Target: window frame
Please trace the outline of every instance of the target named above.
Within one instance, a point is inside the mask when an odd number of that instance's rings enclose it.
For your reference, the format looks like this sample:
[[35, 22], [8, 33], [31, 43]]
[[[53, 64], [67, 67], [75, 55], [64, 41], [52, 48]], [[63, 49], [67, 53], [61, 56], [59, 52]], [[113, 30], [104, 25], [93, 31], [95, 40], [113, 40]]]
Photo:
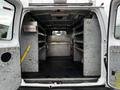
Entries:
[[116, 12], [115, 18], [115, 22], [114, 25], [115, 23], [114, 28], [114, 37], [115, 39], [120, 40], [120, 38], [117, 38], [116, 35], [116, 26], [118, 13], [118, 10], [120, 6], [120, 4], [119, 5], [118, 3], [117, 8], [115, 12]]
[[11, 35], [10, 39], [2, 38], [4, 39], [0, 38], [0, 41], [12, 41], [13, 39], [14, 33], [13, 35], [14, 31], [14, 25], [15, 17], [16, 9], [15, 5], [10, 2], [6, 0], [3, 1], [13, 6], [14, 8], [14, 10], [12, 22], [11, 25], [12, 23], [11, 27], [12, 31], [11, 29]]

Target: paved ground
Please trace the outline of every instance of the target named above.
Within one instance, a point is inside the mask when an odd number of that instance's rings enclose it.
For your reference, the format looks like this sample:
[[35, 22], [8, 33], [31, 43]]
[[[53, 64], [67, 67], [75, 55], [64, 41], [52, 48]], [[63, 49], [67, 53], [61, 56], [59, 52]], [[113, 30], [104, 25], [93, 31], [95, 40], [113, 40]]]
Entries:
[[75, 88], [55, 88], [51, 89], [47, 88], [34, 88], [26, 87], [22, 87], [18, 90], [114, 90], [112, 89], [107, 88], [103, 87], [89, 87]]

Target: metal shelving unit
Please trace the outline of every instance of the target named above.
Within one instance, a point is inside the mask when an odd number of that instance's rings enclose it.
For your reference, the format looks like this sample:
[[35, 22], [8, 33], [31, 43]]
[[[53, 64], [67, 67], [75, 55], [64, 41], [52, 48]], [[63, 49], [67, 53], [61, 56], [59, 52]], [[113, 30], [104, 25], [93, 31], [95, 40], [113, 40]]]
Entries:
[[45, 47], [46, 45], [46, 36], [47, 36], [45, 32], [45, 30], [39, 23], [38, 30], [38, 38], [39, 50], [43, 50], [41, 48]]
[[83, 36], [84, 32], [83, 31], [83, 21], [82, 23], [83, 20], [80, 21], [82, 22], [77, 22], [77, 23], [73, 28], [73, 41], [74, 55], [74, 61], [81, 61], [81, 60], [83, 56], [84, 51], [83, 47], [84, 43]]
[[45, 31], [44, 27], [42, 27], [39, 23], [38, 28], [38, 40], [39, 54], [39, 60], [46, 60], [46, 51], [47, 47], [46, 40], [47, 35], [46, 34], [46, 29]]

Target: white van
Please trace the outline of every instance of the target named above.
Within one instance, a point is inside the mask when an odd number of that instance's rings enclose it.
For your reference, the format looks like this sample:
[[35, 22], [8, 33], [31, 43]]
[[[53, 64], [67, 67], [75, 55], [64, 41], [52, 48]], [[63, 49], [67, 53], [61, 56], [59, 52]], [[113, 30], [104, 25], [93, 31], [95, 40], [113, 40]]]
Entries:
[[0, 86], [1, 90], [15, 90], [21, 86], [44, 87], [52, 87], [50, 88], [59, 87], [74, 87], [97, 86], [105, 86], [115, 88], [120, 88], [120, 84], [119, 79], [120, 81], [119, 50], [119, 45], [120, 45], [119, 41], [120, 37], [119, 26], [119, 20], [120, 20], [119, 16], [120, 12], [119, 8], [120, 0], [113, 0], [111, 4], [111, 8], [109, 21], [109, 25], [108, 36], [107, 33], [107, 18], [104, 11], [104, 7], [98, 7], [94, 6], [92, 2], [86, 3], [66, 3], [66, 0], [58, 1], [60, 0], [54, 0], [54, 3], [29, 3], [29, 7], [24, 8], [19, 0], [0, 0]]

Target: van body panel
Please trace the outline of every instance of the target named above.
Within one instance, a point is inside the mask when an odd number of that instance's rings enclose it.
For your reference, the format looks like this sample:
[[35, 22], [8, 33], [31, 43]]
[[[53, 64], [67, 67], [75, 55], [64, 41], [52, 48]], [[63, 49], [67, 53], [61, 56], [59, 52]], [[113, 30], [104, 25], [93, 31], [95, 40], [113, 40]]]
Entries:
[[[72, 87], [87, 86], [96, 86], [105, 85], [106, 79], [106, 73], [104, 60], [106, 52], [106, 41], [107, 25], [107, 20], [104, 10], [104, 8], [100, 7], [96, 7], [90, 6], [92, 7], [87, 6], [81, 7], [83, 6], [31, 6], [28, 8], [24, 8], [23, 13], [23, 18], [25, 14], [31, 11], [37, 11], [38, 9], [38, 11], [42, 10], [40, 11], [49, 10], [55, 10], [59, 9], [64, 10], [89, 10], [95, 12], [98, 18], [99, 24], [100, 24], [101, 34], [101, 71], [100, 78], [96, 81], [98, 82], [85, 83], [81, 82], [83, 83], [71, 83], [67, 84], [67, 83], [60, 84], [56, 84], [52, 83], [50, 84], [36, 83], [38, 82], [42, 80], [43, 79], [37, 78], [25, 79], [23, 80], [21, 85], [24, 86], [30, 86], [45, 87]], [[32, 81], [35, 83], [25, 83], [25, 81], [24, 80], [33, 82]], [[61, 81], [62, 80], [64, 81], [64, 77], [63, 80], [61, 77]], [[60, 78], [56, 79], [57, 80]], [[66, 77], [65, 80], [67, 79]], [[47, 80], [46, 78], [45, 80]]]
[[[6, 52], [12, 55], [10, 61], [6, 62], [2, 62], [2, 59], [0, 62], [0, 67], [2, 67], [2, 69], [0, 69], [0, 75], [3, 77], [0, 77], [0, 86], [1, 90], [15, 90], [20, 86], [41, 87], [75, 87], [94, 86], [98, 86], [105, 85], [106, 83], [106, 60], [107, 34], [107, 18], [105, 14], [104, 9], [103, 7], [99, 7], [91, 6], [93, 4], [86, 4], [86, 6], [82, 5], [80, 6], [77, 4], [62, 4], [64, 5], [58, 4], [49, 4], [41, 5], [37, 4], [32, 4], [27, 8], [23, 8], [21, 2], [18, 0], [8, 0], [8, 3], [9, 2], [15, 6], [15, 13], [13, 27], [13, 36], [11, 40], [5, 40], [7, 41], [1, 40], [0, 43], [0, 53], [1, 57]], [[85, 41], [89, 41], [89, 42], [84, 42], [87, 44], [84, 46], [83, 41], [72, 40], [75, 33], [70, 37], [66, 35], [64, 36], [59, 36], [60, 33], [58, 33], [59, 38], [57, 37], [53, 37], [54, 35], [49, 36], [48, 40], [49, 44], [44, 47], [39, 48], [39, 43], [43, 43], [43, 41], [39, 41], [39, 34], [43, 36], [44, 36], [42, 33], [37, 32], [38, 28], [44, 29], [42, 27], [34, 25], [34, 27], [29, 26], [26, 30], [24, 30], [25, 26], [29, 24], [25, 23], [24, 22], [24, 18], [26, 14], [30, 13], [30, 16], [35, 17], [31, 15], [36, 11], [36, 12], [41, 11], [43, 12], [48, 11], [65, 11], [63, 10], [70, 11], [84, 11], [89, 11], [90, 17], [88, 14], [88, 17], [84, 18], [82, 24], [86, 24], [82, 29], [86, 28], [85, 34], [82, 36], [85, 36]], [[85, 63], [86, 67], [83, 68], [86, 77], [84, 77], [84, 75], [80, 77], [71, 77], [69, 78], [66, 74], [66, 77], [59, 78], [59, 76], [52, 78], [40, 78], [36, 77], [30, 78], [22, 77], [26, 72], [31, 76], [31, 74], [37, 73], [40, 71], [38, 70], [40, 66], [39, 61], [44, 62], [45, 62], [47, 58], [52, 57], [50, 56], [54, 57], [54, 56], [58, 58], [62, 56], [64, 58], [63, 61], [67, 59], [65, 57], [73, 57], [67, 60], [73, 60], [72, 63], [77, 62]], [[85, 48], [86, 52], [89, 56], [89, 57], [85, 56], [85, 57], [87, 61], [85, 62], [82, 58], [84, 57], [81, 57], [85, 49], [81, 50], [79, 49], [82, 53], [79, 54], [77, 50], [75, 48], [71, 48], [71, 42], [73, 42], [73, 47], [76, 47], [75, 43], [81, 43]], [[89, 68], [95, 63], [99, 64], [99, 68], [96, 64], [94, 68]], [[60, 19], [59, 15], [57, 14], [51, 14], [51, 16], [58, 15], [56, 18]], [[54, 64], [59, 67], [60, 66], [59, 62]], [[34, 20], [27, 17], [27, 19], [33, 22]], [[30, 44], [33, 48], [29, 47], [31, 50], [27, 49]], [[24, 58], [22, 62], [20, 62], [22, 56], [23, 57], [24, 55]], [[48, 65], [45, 69], [40, 68], [40, 70], [44, 70], [50, 66]], [[95, 53], [95, 57], [94, 54], [89, 52], [90, 50]], [[110, 42], [110, 47], [115, 44], [111, 43]], [[63, 63], [66, 65], [61, 68], [66, 67], [68, 64]], [[108, 74], [109, 76], [108, 81], [112, 77]], [[92, 27], [96, 27], [94, 26], [98, 26], [97, 27], [92, 30]], [[58, 72], [61, 71], [54, 68], [54, 69]], [[76, 64], [74, 64], [75, 68], [77, 68]], [[92, 61], [88, 61], [90, 57], [91, 60]], [[114, 47], [111, 49], [116, 50]], [[72, 73], [71, 68], [67, 70], [70, 70]], [[95, 38], [97, 34], [98, 37], [94, 39]], [[77, 37], [81, 40], [83, 37], [81, 38]], [[99, 42], [96, 45], [95, 42]], [[116, 45], [120, 45], [117, 43], [116, 41]], [[99, 57], [99, 60], [97, 60], [97, 57]], [[109, 69], [110, 65], [108, 64], [109, 65], [108, 70], [110, 71]], [[21, 76], [22, 78], [23, 78], [21, 83]], [[90, 42], [89, 37], [92, 41]], [[68, 14], [62, 14], [64, 15], [62, 16], [66, 15]], [[90, 32], [95, 32], [94, 34]], [[95, 49], [93, 48], [99, 48], [97, 49], [93, 50]], [[98, 24], [94, 25], [93, 23]], [[90, 28], [87, 27], [90, 25]], [[73, 31], [74, 33], [74, 29], [73, 27]], [[46, 32], [45, 36], [47, 36]], [[109, 41], [113, 39], [113, 38], [109, 40]], [[108, 54], [109, 56], [109, 52], [108, 50]], [[54, 58], [53, 62], [54, 60], [57, 58]], [[86, 31], [91, 30], [88, 32]], [[41, 52], [38, 51], [41, 50]], [[90, 67], [86, 68], [88, 66]], [[91, 19], [88, 18], [93, 18]], [[92, 37], [89, 36], [94, 36]], [[108, 60], [109, 62], [109, 57]]]

